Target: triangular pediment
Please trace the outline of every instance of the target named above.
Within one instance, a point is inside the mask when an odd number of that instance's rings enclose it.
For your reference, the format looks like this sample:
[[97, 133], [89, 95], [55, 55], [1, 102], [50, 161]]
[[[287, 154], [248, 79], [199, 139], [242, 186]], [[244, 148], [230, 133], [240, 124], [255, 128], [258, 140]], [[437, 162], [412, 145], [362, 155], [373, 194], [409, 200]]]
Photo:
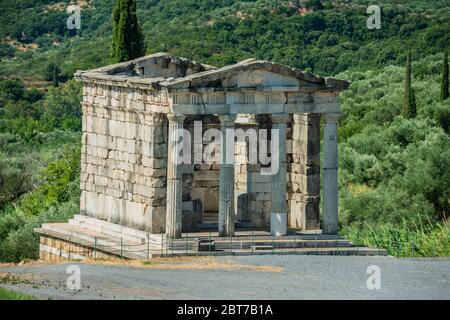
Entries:
[[315, 90], [325, 89], [332, 91], [338, 91], [348, 88], [349, 83], [345, 81], [323, 77], [291, 67], [263, 60], [248, 59], [235, 64], [219, 68], [195, 62], [185, 58], [176, 57], [166, 53], [158, 53], [126, 62], [92, 70], [84, 71], [78, 71], [75, 75], [76, 79], [84, 81], [98, 80], [110, 83], [121, 83], [128, 85], [135, 84], [141, 86], [148, 86], [157, 88], [166, 87], [169, 91], [186, 90], [193, 91], [204, 88], [216, 91], [259, 89], [278, 91], [284, 91], [287, 87], [288, 91], [304, 88]]
[[226, 89], [235, 88], [289, 88], [312, 87], [330, 87], [330, 89], [345, 89], [349, 84], [345, 81], [338, 80], [331, 78], [326, 78], [286, 66], [262, 60], [249, 59], [239, 63], [221, 68], [198, 73], [186, 77], [168, 80], [161, 83], [162, 86], [172, 89], [180, 89], [210, 87], [214, 87]]

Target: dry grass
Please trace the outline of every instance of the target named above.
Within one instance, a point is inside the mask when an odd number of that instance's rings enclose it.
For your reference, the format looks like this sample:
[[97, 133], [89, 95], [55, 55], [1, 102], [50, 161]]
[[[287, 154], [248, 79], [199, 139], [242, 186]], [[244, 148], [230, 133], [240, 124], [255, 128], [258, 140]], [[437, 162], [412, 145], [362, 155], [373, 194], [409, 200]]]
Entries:
[[[88, 259], [80, 261], [77, 260], [75, 263], [97, 265], [124, 266], [138, 268], [171, 269], [204, 270], [239, 270], [261, 272], [282, 272], [285, 270], [281, 267], [265, 266], [259, 266], [239, 264], [229, 261], [221, 261], [213, 257], [172, 257], [168, 258], [154, 258], [150, 260], [140, 261], [142, 260], [100, 259]], [[67, 263], [71, 261], [50, 261], [32, 260], [14, 264], [10, 263], [0, 264], [0, 267], [25, 266], [46, 265]], [[0, 273], [0, 279], [2, 274]]]
[[17, 50], [22, 52], [26, 52], [31, 50], [35, 50], [40, 47], [39, 46], [39, 45], [35, 43], [25, 44], [19, 42], [8, 37], [1, 42], [8, 44], [12, 46]]
[[241, 270], [263, 272], [282, 272], [283, 268], [279, 267], [265, 266], [258, 266], [238, 264], [232, 262], [220, 261], [213, 257], [173, 257], [169, 258], [154, 258], [150, 260], [143, 261], [131, 260], [85, 260], [81, 262], [86, 264], [115, 265], [142, 268], [169, 269], [179, 269], [202, 270]]

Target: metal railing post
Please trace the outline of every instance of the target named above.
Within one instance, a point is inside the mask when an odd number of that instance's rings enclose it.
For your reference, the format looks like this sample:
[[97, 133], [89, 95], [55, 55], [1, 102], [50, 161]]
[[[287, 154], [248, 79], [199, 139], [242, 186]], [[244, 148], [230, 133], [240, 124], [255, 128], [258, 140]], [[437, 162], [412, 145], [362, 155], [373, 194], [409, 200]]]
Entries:
[[94, 260], [96, 260], [96, 253], [97, 243], [97, 239], [95, 236], [94, 241]]
[[339, 235], [337, 235], [336, 238], [336, 250], [338, 254], [339, 251]]
[[317, 246], [317, 231], [314, 232], [315, 236], [315, 255], [318, 255]]
[[233, 238], [232, 234], [230, 237], [230, 252], [232, 255], [233, 251], [233, 245], [232, 247], [233, 243], [232, 241], [233, 241], [232, 237]]
[[68, 260], [72, 259], [71, 258], [71, 243], [72, 245], [71, 236], [69, 239], [69, 247]]
[[164, 235], [162, 232], [161, 237], [161, 248], [160, 257], [164, 256], [163, 255], [163, 251], [164, 239]]
[[274, 255], [275, 250], [274, 245], [275, 235], [272, 235], [272, 254]]
[[123, 240], [121, 236], [120, 241], [120, 256], [122, 260], [123, 258]]
[[148, 234], [147, 235], [147, 257], [149, 261], [150, 257], [150, 244], [149, 240], [150, 238]]
[[294, 242], [294, 255], [296, 255], [296, 235], [294, 232], [294, 240], [293, 238]]
[[253, 230], [251, 233], [251, 252], [254, 253], [253, 238]]
[[211, 256], [211, 239], [212, 241], [211, 236], [211, 232], [209, 232], [209, 241], [208, 245], [209, 249], [209, 256]]

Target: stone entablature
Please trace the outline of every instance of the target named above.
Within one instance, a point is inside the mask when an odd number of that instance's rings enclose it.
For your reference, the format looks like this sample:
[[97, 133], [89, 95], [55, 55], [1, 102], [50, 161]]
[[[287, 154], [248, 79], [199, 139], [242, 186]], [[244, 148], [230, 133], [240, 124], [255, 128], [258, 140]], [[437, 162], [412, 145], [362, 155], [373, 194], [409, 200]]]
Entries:
[[[163, 53], [159, 53], [131, 61], [89, 71], [77, 71], [75, 78], [83, 83], [83, 138], [81, 174], [81, 214], [154, 233], [166, 232], [170, 237], [179, 237], [181, 231], [195, 229], [199, 224], [217, 221], [221, 236], [233, 234], [235, 220], [250, 222], [256, 227], [272, 227], [273, 234], [283, 234], [287, 226], [303, 229], [319, 229], [320, 175], [320, 118], [325, 115], [325, 145], [324, 190], [328, 192], [324, 197], [323, 229], [330, 234], [337, 232], [337, 128], [335, 115], [339, 115], [339, 92], [348, 86], [348, 82], [318, 76], [296, 69], [260, 60], [250, 59], [220, 69]], [[193, 121], [203, 121], [204, 130], [213, 127], [224, 130], [230, 128], [278, 129], [280, 133], [280, 169], [275, 176], [260, 175], [261, 165], [248, 164], [248, 143], [240, 141], [235, 142], [233, 165], [221, 164], [176, 165], [176, 155], [172, 152], [173, 138], [178, 129], [192, 131]]]

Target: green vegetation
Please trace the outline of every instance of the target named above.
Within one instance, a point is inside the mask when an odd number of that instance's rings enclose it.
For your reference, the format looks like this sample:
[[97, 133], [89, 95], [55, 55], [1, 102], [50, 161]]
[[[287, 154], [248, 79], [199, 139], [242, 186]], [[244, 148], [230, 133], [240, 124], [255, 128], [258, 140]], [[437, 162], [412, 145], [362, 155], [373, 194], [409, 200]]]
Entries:
[[[79, 161], [81, 132], [80, 85], [71, 80], [76, 69], [88, 69], [109, 64], [111, 57], [118, 62], [141, 54], [140, 48], [148, 47], [147, 53], [163, 51], [217, 66], [221, 66], [251, 57], [266, 59], [325, 75], [334, 75], [352, 82], [350, 88], [341, 95], [343, 116], [340, 126], [340, 215], [341, 231], [353, 241], [387, 248], [392, 255], [409, 256], [410, 241], [414, 242], [416, 255], [450, 255], [448, 251], [450, 238], [448, 225], [450, 184], [450, 102], [448, 96], [448, 63], [443, 53], [450, 40], [450, 0], [425, 0], [377, 1], [382, 10], [381, 30], [368, 30], [366, 26], [368, 0], [317, 1], [259, 0], [186, 0], [88, 1], [82, 6], [82, 30], [66, 30], [65, 3], [54, 0], [5, 0], [0, 2], [0, 195], [0, 261], [18, 261], [28, 258], [38, 258], [38, 237], [32, 231], [43, 222], [65, 221], [79, 210]], [[138, 30], [137, 18], [141, 22], [142, 36], [123, 42], [128, 27]], [[407, 52], [412, 52], [415, 60], [407, 62]], [[118, 45], [109, 53], [113, 40]], [[145, 46], [138, 45], [145, 36]]]
[[[209, 64], [220, 66], [251, 57], [261, 58], [309, 70], [322, 75], [333, 75], [348, 69], [369, 70], [391, 64], [403, 65], [406, 60], [406, 52], [413, 51], [415, 60], [441, 52], [449, 41], [449, 31], [450, 0], [408, 0], [394, 1], [383, 0], [376, 2], [382, 9], [382, 30], [368, 30], [366, 26], [367, 15], [366, 10], [370, 0], [322, 1], [323, 9], [313, 9], [301, 14], [303, 1], [278, 0], [275, 9], [274, 0], [136, 0], [138, 17], [150, 52], [165, 51]], [[56, 63], [62, 70], [62, 76], [71, 78], [76, 69], [85, 69], [109, 64], [110, 60], [109, 50], [112, 37], [111, 17], [116, 0], [94, 1], [82, 7], [82, 28], [74, 33], [64, 29], [68, 15], [56, 5], [57, 0], [34, 1], [24, 0], [5, 0], [0, 3], [0, 26], [0, 38], [39, 45], [39, 49], [17, 52], [15, 57], [0, 65], [0, 74], [11, 76], [32, 77], [42, 74], [49, 61]]]
[[81, 132], [80, 108], [80, 84], [70, 81], [61, 88], [50, 87], [46, 93], [36, 88], [27, 89], [20, 80], [0, 80], [0, 261], [18, 261], [28, 258], [38, 258], [38, 238], [32, 229], [47, 221], [63, 221], [78, 211], [78, 185]]
[[408, 118], [412, 118], [416, 117], [417, 113], [417, 109], [416, 100], [415, 94], [411, 84], [412, 71], [411, 62], [411, 55], [409, 52], [407, 55], [406, 69], [405, 82], [404, 104], [403, 109], [403, 116]]
[[[442, 222], [448, 218], [450, 210], [449, 202], [450, 178], [450, 140], [449, 135], [450, 103], [439, 100], [439, 70], [443, 59], [442, 55], [428, 56], [412, 65], [416, 71], [414, 84], [417, 94], [418, 109], [416, 118], [409, 119], [402, 116], [402, 89], [405, 69], [401, 67], [389, 66], [376, 71], [358, 72], [346, 72], [337, 76], [353, 81], [350, 88], [342, 94], [342, 110], [346, 114], [341, 124], [340, 163], [340, 216], [344, 231], [352, 240], [375, 245], [401, 241], [405, 247], [413, 240], [421, 243], [425, 246], [436, 242], [435, 254], [448, 254], [448, 247], [450, 239], [450, 227]], [[420, 254], [432, 253], [427, 249], [421, 249]], [[396, 250], [391, 253], [400, 254], [407, 251]]]
[[117, 2], [113, 12], [113, 34], [111, 54], [111, 63], [117, 63], [131, 60], [145, 55], [146, 50], [145, 41], [140, 25], [139, 25], [136, 13], [136, 4], [134, 0], [117, 0]]
[[442, 66], [442, 70], [441, 89], [441, 99], [442, 101], [448, 99], [450, 95], [449, 92], [449, 72], [448, 55], [447, 48], [444, 52], [444, 60]]
[[33, 300], [35, 299], [31, 296], [9, 290], [2, 288], [0, 288], [0, 300]]

